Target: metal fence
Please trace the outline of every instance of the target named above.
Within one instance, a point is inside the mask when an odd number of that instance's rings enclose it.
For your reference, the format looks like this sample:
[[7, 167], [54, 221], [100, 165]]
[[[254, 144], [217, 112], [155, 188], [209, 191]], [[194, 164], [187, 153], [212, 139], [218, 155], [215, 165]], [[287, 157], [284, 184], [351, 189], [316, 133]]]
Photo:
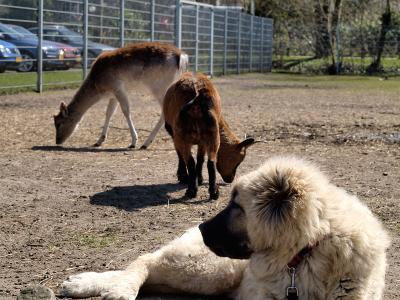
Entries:
[[[244, 13], [239, 7], [222, 7], [181, 0], [0, 0], [0, 55], [3, 40], [3, 47], [13, 47], [4, 45], [4, 41], [15, 45], [23, 58], [22, 62], [14, 55], [0, 57], [0, 72], [6, 70], [0, 77], [0, 92], [15, 89], [28, 88], [40, 91], [49, 86], [64, 86], [78, 83], [86, 76], [91, 64], [97, 55], [104, 51], [138, 41], [160, 41], [175, 44], [189, 54], [189, 69], [213, 75], [247, 72], [267, 72], [271, 70], [272, 60], [272, 47], [273, 23], [271, 19], [254, 16]], [[30, 36], [26, 29], [35, 34]], [[29, 40], [26, 46], [21, 42]]]

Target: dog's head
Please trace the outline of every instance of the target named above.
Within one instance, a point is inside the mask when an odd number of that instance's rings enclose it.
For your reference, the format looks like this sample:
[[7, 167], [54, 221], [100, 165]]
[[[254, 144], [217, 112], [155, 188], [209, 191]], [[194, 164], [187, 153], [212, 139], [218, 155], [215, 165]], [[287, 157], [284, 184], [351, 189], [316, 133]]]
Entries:
[[201, 224], [200, 229], [205, 243], [216, 255], [239, 259], [249, 258], [252, 252], [258, 252], [285, 247], [289, 249], [302, 249], [305, 245], [317, 241], [328, 229], [328, 224], [321, 218], [323, 207], [318, 198], [328, 183], [323, 174], [311, 165], [299, 159], [287, 158], [274, 158], [269, 160], [257, 170], [239, 178], [234, 185], [228, 206], [215, 217]]

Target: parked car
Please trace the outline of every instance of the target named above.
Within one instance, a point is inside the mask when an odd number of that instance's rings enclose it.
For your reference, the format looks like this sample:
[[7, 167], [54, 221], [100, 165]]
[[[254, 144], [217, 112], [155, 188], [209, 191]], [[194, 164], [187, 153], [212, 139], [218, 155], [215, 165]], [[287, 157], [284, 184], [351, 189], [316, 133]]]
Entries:
[[[32, 36], [28, 37], [18, 32], [6, 24], [0, 23], [0, 39], [4, 40], [13, 44], [16, 45], [20, 52], [23, 59], [23, 62], [18, 65], [17, 70], [21, 72], [26, 72], [33, 71], [36, 67], [38, 40], [36, 37]], [[48, 69], [61, 68], [65, 65], [62, 60], [63, 56], [63, 49], [56, 44], [52, 42], [48, 41], [43, 41], [42, 49], [43, 53], [43, 67]]]
[[[65, 26], [61, 25], [44, 25], [43, 30], [43, 34], [46, 39], [52, 41], [56, 42], [65, 43], [77, 47], [83, 52], [83, 46], [84, 44], [82, 35], [76, 32], [71, 30]], [[105, 51], [115, 50], [115, 48], [104, 44], [98, 43], [93, 42], [88, 40], [88, 58], [96, 58], [100, 54]], [[28, 29], [33, 33], [37, 34], [37, 27], [33, 27]]]
[[15, 45], [2, 40], [0, 40], [0, 73], [2, 73], [8, 68], [13, 68], [17, 67], [22, 60], [21, 54], [20, 53], [18, 49]]
[[[67, 44], [48, 41], [44, 39], [45, 42], [51, 43], [63, 50], [63, 54], [61, 54], [59, 58], [63, 61], [63, 65], [58, 68], [63, 69], [65, 70], [76, 65], [77, 63], [81, 61], [81, 57], [80, 50], [76, 47], [68, 45]], [[10, 27], [21, 34], [23, 34], [26, 38], [33, 39], [37, 39], [37, 36], [22, 26], [8, 24], [6, 25]]]

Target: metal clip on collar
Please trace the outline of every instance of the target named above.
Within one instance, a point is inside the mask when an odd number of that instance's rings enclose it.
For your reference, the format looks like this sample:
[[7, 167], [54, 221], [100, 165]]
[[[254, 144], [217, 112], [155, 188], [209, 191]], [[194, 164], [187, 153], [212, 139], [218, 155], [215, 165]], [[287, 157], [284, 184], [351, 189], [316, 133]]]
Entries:
[[288, 300], [297, 300], [298, 298], [298, 290], [295, 284], [296, 268], [292, 267], [289, 267], [288, 270], [289, 274], [291, 278], [291, 284], [288, 288], [287, 286], [286, 295]]

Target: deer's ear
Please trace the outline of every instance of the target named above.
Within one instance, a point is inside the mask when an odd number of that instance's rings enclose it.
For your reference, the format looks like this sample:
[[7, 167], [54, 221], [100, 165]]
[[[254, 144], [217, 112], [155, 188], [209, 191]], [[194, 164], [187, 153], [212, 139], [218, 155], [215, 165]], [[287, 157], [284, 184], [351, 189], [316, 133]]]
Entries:
[[246, 138], [246, 139], [242, 141], [239, 145], [240, 148], [247, 148], [254, 144], [255, 143], [255, 139], [253, 138]]
[[65, 103], [63, 102], [61, 102], [60, 105], [60, 112], [63, 117], [66, 117], [68, 114], [68, 109]]

